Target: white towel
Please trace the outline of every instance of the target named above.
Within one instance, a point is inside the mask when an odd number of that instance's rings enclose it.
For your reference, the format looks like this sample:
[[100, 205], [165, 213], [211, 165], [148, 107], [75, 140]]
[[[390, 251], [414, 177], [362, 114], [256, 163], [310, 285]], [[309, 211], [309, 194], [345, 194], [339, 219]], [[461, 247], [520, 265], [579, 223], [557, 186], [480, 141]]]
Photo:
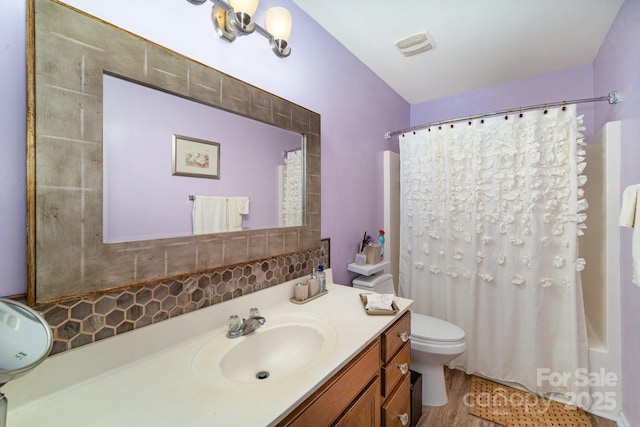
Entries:
[[227, 232], [227, 197], [222, 197], [195, 196], [192, 212], [193, 234], [204, 234], [222, 232]]
[[367, 303], [364, 309], [371, 310], [369, 309], [380, 310], [391, 310], [394, 296], [394, 294], [381, 294], [373, 293], [371, 294], [367, 294]]
[[630, 227], [634, 227], [636, 214], [638, 205], [638, 190], [640, 185], [631, 185], [624, 190], [623, 195], [619, 224], [621, 226]]
[[619, 223], [622, 226], [634, 228], [632, 236], [632, 259], [633, 269], [632, 280], [635, 284], [640, 286], [640, 200], [639, 195], [640, 189], [640, 185], [635, 184], [628, 187], [624, 190]]
[[229, 197], [228, 200], [227, 210], [228, 230], [231, 231], [238, 231], [242, 230], [242, 222], [243, 220], [242, 215], [245, 215], [249, 213], [249, 197], [241, 196], [235, 197]]

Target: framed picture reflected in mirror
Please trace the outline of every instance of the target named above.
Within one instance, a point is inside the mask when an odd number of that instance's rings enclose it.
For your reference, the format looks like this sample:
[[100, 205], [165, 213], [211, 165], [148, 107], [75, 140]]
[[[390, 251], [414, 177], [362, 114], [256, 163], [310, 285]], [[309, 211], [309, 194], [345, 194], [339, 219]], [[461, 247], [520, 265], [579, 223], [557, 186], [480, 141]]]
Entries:
[[220, 143], [173, 134], [172, 157], [172, 175], [216, 179], [220, 179]]

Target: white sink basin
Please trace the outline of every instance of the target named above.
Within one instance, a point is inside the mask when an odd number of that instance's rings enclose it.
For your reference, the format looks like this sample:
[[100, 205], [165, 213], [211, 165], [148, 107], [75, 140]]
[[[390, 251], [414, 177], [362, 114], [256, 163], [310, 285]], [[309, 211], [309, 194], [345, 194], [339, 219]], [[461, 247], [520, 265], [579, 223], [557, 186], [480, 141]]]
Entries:
[[334, 349], [336, 341], [336, 332], [331, 325], [319, 318], [296, 314], [267, 318], [266, 323], [254, 332], [242, 337], [231, 339], [222, 334], [215, 337], [198, 350], [193, 360], [192, 371], [200, 379], [213, 386], [236, 386], [242, 384], [270, 384], [313, 369]]

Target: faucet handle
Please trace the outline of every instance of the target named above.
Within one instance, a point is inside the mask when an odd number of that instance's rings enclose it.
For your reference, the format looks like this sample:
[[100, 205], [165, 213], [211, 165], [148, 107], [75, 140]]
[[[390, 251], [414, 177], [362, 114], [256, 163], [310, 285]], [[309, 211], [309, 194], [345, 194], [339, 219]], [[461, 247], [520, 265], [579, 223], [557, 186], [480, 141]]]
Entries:
[[252, 307], [249, 312], [249, 316], [250, 318], [254, 317], [258, 317], [260, 316], [260, 312], [258, 308], [256, 307]]
[[227, 321], [228, 329], [231, 332], [235, 332], [239, 331], [242, 324], [242, 322], [238, 315], [231, 315]]

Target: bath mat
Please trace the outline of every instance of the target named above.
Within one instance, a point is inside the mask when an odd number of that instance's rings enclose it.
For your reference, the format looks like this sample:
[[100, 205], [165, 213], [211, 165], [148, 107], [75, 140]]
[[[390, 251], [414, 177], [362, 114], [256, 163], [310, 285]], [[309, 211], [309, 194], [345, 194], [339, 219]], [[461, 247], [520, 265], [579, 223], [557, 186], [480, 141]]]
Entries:
[[587, 415], [583, 410], [505, 386], [476, 376], [472, 376], [469, 396], [465, 397], [470, 414], [506, 427], [591, 427], [592, 425]]

